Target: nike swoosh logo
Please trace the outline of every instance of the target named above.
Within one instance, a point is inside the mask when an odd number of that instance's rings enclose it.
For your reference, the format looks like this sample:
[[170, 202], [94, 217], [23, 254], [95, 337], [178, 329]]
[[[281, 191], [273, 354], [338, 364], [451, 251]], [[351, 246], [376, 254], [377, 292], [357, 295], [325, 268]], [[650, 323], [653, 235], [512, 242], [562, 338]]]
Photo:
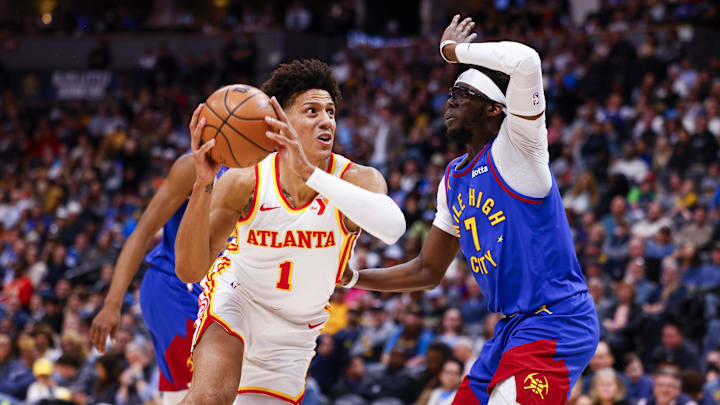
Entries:
[[265, 207], [264, 204], [260, 206], [260, 211], [267, 211], [276, 209], [280, 208], [279, 206], [271, 207]]
[[313, 329], [323, 324], [325, 322], [321, 322], [319, 323], [314, 325], [309, 323], [308, 325], [309, 329]]

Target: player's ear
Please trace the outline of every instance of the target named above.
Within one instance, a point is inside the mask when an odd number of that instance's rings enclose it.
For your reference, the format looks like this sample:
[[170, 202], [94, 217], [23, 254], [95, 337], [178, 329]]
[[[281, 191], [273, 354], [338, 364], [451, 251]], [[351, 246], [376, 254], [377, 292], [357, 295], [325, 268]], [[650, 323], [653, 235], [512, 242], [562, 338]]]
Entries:
[[488, 103], [487, 106], [487, 114], [490, 116], [499, 116], [502, 112], [502, 106], [496, 103]]

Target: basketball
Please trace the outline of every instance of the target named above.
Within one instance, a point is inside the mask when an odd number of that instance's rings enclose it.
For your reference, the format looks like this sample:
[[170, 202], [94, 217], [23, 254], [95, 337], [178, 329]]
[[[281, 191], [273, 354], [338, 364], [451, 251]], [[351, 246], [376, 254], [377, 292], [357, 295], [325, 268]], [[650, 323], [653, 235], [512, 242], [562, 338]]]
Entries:
[[206, 118], [206, 123], [202, 133], [203, 143], [216, 138], [216, 144], [210, 151], [210, 158], [228, 167], [247, 167], [252, 166], [263, 159], [276, 148], [276, 143], [265, 136], [268, 127], [264, 120], [264, 116], [278, 117], [270, 104], [268, 96], [260, 90], [252, 86], [241, 84], [236, 84], [223, 87], [214, 92], [207, 100], [200, 116]]

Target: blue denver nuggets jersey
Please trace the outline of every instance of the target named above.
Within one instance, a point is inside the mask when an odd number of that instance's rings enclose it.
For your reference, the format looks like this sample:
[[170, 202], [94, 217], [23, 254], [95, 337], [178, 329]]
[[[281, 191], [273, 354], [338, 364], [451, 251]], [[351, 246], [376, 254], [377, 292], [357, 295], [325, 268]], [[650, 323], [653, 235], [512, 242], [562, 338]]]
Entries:
[[[145, 262], [156, 269], [170, 274], [175, 275], [174, 267], [175, 259], [174, 248], [176, 236], [183, 216], [189, 202], [185, 201], [167, 222], [163, 227], [163, 232], [162, 241], [152, 250], [146, 255]], [[215, 178], [218, 179], [227, 169], [223, 165]]]
[[490, 310], [508, 315], [535, 311], [542, 306], [551, 304], [580, 292], [588, 291], [575, 253], [574, 246], [560, 194], [554, 179], [549, 195], [543, 198], [533, 198], [517, 194], [504, 182], [492, 161], [490, 143], [464, 168], [457, 170], [457, 166], [468, 155], [463, 155], [450, 163], [445, 173], [448, 208], [465, 257], [472, 272], [488, 301]]

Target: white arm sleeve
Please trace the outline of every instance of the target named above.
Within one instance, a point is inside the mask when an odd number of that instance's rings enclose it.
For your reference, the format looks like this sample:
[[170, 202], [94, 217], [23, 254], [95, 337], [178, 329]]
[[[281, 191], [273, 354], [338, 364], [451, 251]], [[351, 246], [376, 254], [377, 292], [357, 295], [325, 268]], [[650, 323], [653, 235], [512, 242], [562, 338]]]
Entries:
[[457, 236], [447, 203], [445, 176], [443, 178], [438, 186], [437, 199], [437, 209], [433, 224], [435, 226], [447, 233], [452, 235]]
[[393, 244], [403, 235], [406, 229], [404, 214], [391, 198], [386, 195], [369, 191], [334, 176], [320, 169], [316, 168], [305, 184], [310, 187], [333, 202], [345, 216], [369, 233], [387, 244]]
[[514, 42], [487, 42], [489, 43], [458, 44], [455, 50], [459, 62], [482, 66], [508, 74], [510, 78], [506, 95], [508, 115], [502, 125], [497, 138], [492, 147], [491, 154], [500, 174], [510, 187], [522, 194], [537, 198], [546, 197], [552, 186], [552, 178], [549, 167], [549, 158], [545, 120], [545, 114], [534, 120], [522, 118], [516, 115], [533, 116], [543, 113], [545, 109], [545, 99], [543, 89], [541, 63], [538, 53], [528, 46]]

